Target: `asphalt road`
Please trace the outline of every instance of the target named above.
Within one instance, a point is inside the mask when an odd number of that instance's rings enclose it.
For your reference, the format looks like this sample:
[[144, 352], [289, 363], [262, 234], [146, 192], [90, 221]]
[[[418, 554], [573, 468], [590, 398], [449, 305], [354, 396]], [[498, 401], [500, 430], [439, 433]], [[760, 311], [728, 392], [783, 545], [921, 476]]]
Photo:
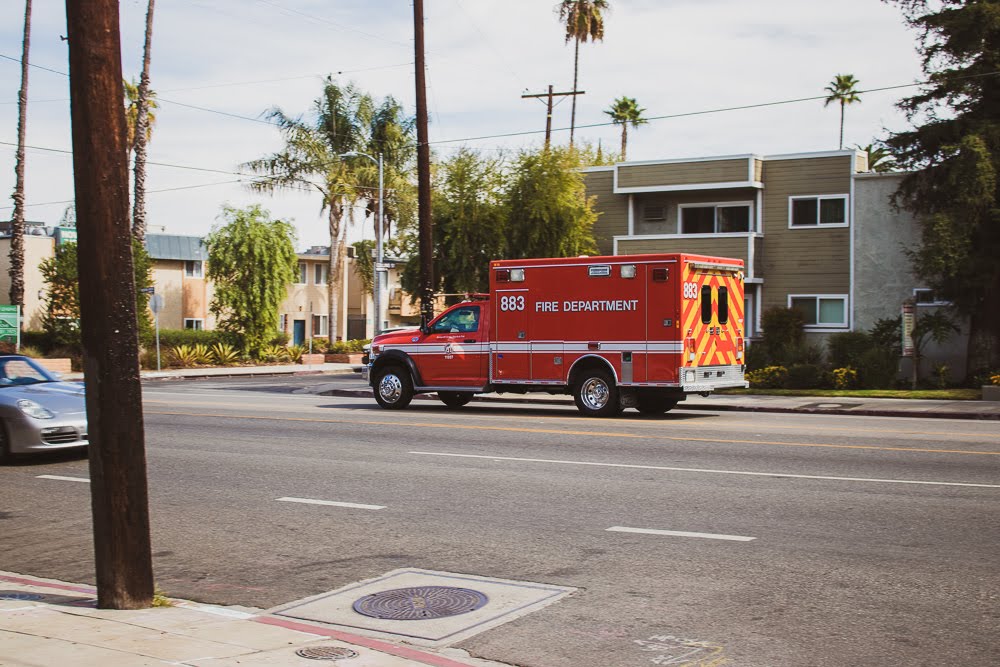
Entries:
[[[660, 418], [582, 419], [572, 407], [476, 404], [452, 412], [436, 401], [416, 401], [404, 412], [381, 411], [372, 400], [293, 393], [321, 380], [309, 376], [149, 383], [145, 395], [156, 584], [171, 596], [268, 608], [407, 566], [574, 587], [572, 597], [459, 644], [473, 655], [527, 667], [644, 667], [654, 665], [1000, 665], [1000, 425], [984, 422], [675, 410]], [[93, 583], [88, 487], [85, 483], [37, 476], [87, 478], [86, 460], [58, 456], [0, 468], [0, 570]], [[369, 505], [375, 509], [279, 502], [287, 497]]]

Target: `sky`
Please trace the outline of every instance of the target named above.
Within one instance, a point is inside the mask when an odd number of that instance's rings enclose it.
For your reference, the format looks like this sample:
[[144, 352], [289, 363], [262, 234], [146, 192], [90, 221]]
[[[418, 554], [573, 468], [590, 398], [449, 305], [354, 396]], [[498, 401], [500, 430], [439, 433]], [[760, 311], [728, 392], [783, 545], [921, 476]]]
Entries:
[[[912, 85], [922, 79], [915, 35], [904, 23], [897, 7], [877, 0], [610, 0], [603, 42], [581, 44], [576, 138], [618, 150], [621, 132], [602, 111], [623, 95], [635, 98], [649, 118], [665, 116], [629, 132], [629, 160], [671, 159], [754, 153], [762, 155], [834, 150], [839, 142], [839, 107], [816, 100], [727, 111], [723, 109], [821, 96], [836, 73], [854, 74], [860, 90]], [[159, 0], [155, 8], [150, 81], [160, 100], [147, 169], [147, 218], [151, 231], [204, 236], [218, 223], [221, 206], [260, 203], [275, 217], [294, 222], [299, 250], [329, 242], [318, 196], [291, 192], [272, 196], [252, 193], [242, 184], [240, 164], [281, 149], [280, 133], [262, 115], [275, 106], [291, 116], [308, 114], [327, 74], [342, 83], [352, 82], [375, 97], [394, 96], [415, 114], [412, 2], [396, 0]], [[544, 137], [545, 101], [521, 98], [522, 94], [572, 89], [573, 45], [565, 43], [554, 0], [424, 0], [429, 136], [435, 154], [444, 158], [462, 146], [487, 151], [540, 146]], [[26, 219], [56, 225], [73, 195], [66, 32], [65, 0], [33, 0], [26, 158]], [[24, 0], [2, 0], [0, 16], [0, 221], [11, 216]], [[895, 102], [918, 89], [907, 87], [865, 93], [860, 103], [847, 107], [844, 146], [864, 145], [909, 126]], [[138, 79], [141, 67], [147, 0], [120, 0], [123, 76]], [[569, 143], [570, 98], [563, 98], [554, 111], [554, 142]], [[373, 237], [371, 221], [354, 229], [352, 239]]]

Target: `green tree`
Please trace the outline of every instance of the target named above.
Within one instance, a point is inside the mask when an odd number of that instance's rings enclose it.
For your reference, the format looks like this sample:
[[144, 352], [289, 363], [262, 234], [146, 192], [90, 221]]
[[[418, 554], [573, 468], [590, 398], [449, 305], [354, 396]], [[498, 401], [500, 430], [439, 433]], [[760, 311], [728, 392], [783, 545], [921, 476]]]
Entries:
[[596, 253], [596, 245], [593, 234], [593, 226], [598, 214], [592, 209], [597, 196], [587, 197], [578, 156], [574, 150], [553, 148], [548, 150], [526, 150], [519, 153], [513, 163], [507, 197], [507, 249], [505, 254], [509, 258], [562, 257]]
[[941, 297], [954, 303], [957, 313], [970, 318], [969, 371], [1000, 365], [1000, 261], [1000, 162], [1000, 4], [995, 0], [943, 0], [931, 3], [925, 0], [885, 0], [900, 7], [909, 25], [919, 33], [918, 48], [928, 82], [919, 93], [898, 103], [916, 127], [890, 136], [887, 142], [901, 167], [910, 171], [896, 195], [896, 202], [916, 214], [921, 226], [921, 241], [911, 254], [915, 273]]
[[836, 74], [833, 80], [824, 89], [828, 94], [824, 103], [824, 107], [836, 102], [840, 107], [840, 121], [839, 148], [843, 150], [843, 143], [845, 108], [848, 104], [859, 103], [861, 100], [857, 90], [858, 80], [851, 74]]
[[641, 114], [646, 110], [638, 106], [635, 98], [630, 98], [626, 96], [622, 96], [615, 101], [604, 113], [609, 116], [614, 124], [620, 125], [622, 134], [621, 143], [621, 160], [626, 161], [627, 139], [627, 131], [630, 124], [634, 129], [648, 122]]
[[218, 319], [220, 329], [234, 336], [244, 353], [256, 355], [272, 340], [277, 331], [278, 309], [297, 273], [297, 257], [294, 246], [295, 232], [291, 224], [281, 220], [272, 220], [269, 213], [257, 204], [244, 209], [224, 206], [222, 216], [223, 224], [215, 226], [206, 239], [209, 258], [207, 276], [215, 284], [215, 295], [209, 309]]
[[[78, 347], [81, 343], [79, 325], [80, 312], [77, 243], [63, 243], [56, 247], [54, 256], [43, 260], [38, 266], [46, 287], [45, 310], [42, 320], [43, 330], [49, 335], [50, 345]], [[152, 286], [152, 260], [143, 246], [134, 240], [132, 245], [138, 331], [140, 342], [145, 345], [152, 341], [153, 327], [148, 309], [149, 295], [141, 290]]]
[[[558, 9], [559, 17], [566, 27], [565, 39], [566, 43], [574, 41], [574, 67], [573, 92], [577, 91], [578, 79], [579, 47], [581, 42], [603, 40], [604, 32], [604, 26], [603, 13], [609, 9], [609, 3], [605, 0], [561, 0]], [[576, 95], [572, 95], [571, 112], [570, 146], [573, 147], [575, 125]]]
[[352, 244], [354, 251], [354, 264], [353, 269], [356, 276], [362, 281], [362, 288], [364, 293], [370, 295], [374, 295], [374, 262], [372, 253], [376, 246], [375, 240], [365, 239]]
[[855, 145], [856, 149], [865, 153], [867, 157], [868, 170], [877, 173], [887, 173], [893, 171], [894, 163], [894, 158], [889, 150], [883, 145], [875, 143], [871, 143], [865, 146]]

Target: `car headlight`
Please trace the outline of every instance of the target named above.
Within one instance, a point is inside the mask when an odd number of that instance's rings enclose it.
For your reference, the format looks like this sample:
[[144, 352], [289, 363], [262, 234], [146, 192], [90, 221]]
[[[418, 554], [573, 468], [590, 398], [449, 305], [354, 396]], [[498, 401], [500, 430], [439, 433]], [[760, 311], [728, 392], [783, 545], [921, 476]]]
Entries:
[[17, 406], [24, 414], [37, 419], [52, 419], [55, 415], [50, 411], [38, 403], [28, 399], [22, 399], [17, 401]]

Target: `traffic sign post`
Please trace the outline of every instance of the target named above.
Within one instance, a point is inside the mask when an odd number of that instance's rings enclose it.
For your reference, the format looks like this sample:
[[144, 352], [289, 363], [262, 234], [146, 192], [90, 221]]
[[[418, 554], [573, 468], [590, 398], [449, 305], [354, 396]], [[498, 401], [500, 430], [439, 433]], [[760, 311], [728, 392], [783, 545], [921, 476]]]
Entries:
[[20, 306], [14, 305], [0, 305], [0, 342], [9, 343], [15, 345], [15, 350], [19, 352], [20, 342], [20, 319], [21, 315]]
[[152, 295], [149, 302], [149, 305], [154, 314], [155, 328], [155, 337], [157, 360], [157, 371], [161, 371], [160, 341], [159, 338], [159, 320], [158, 316], [163, 307], [164, 300], [162, 295], [153, 293], [154, 288], [150, 287], [141, 289], [144, 292], [149, 291]]

